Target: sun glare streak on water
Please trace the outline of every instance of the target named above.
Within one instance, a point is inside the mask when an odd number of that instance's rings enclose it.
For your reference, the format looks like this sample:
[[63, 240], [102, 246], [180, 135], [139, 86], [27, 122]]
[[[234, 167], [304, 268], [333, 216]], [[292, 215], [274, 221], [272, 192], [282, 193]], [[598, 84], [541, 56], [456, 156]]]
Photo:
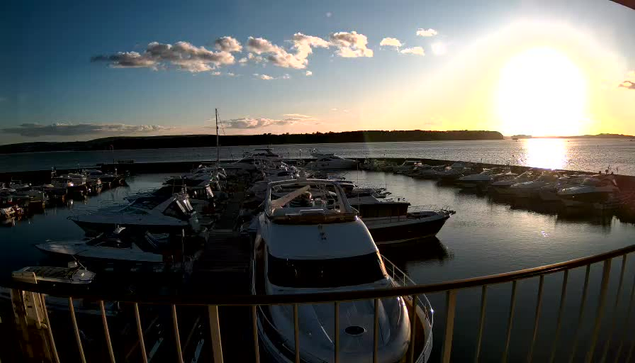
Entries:
[[562, 169], [566, 167], [569, 161], [568, 158], [568, 149], [566, 140], [560, 139], [524, 139], [523, 144], [524, 156], [518, 161], [520, 165], [524, 165], [541, 168], [552, 169]]

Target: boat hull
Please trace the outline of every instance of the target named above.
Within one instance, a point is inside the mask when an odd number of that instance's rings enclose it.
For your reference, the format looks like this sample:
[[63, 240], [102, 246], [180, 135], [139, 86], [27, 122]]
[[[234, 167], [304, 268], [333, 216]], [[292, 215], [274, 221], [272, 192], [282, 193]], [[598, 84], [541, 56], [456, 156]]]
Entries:
[[449, 217], [448, 215], [439, 214], [435, 216], [426, 218], [412, 218], [404, 216], [398, 219], [394, 217], [368, 218], [364, 220], [374, 240], [377, 245], [387, 245], [401, 243], [435, 236], [442, 228]]

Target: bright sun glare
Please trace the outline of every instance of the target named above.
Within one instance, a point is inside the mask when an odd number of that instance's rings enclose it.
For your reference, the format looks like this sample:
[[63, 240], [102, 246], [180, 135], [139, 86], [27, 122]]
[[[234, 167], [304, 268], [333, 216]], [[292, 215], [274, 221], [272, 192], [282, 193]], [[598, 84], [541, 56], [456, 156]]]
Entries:
[[536, 136], [554, 135], [576, 135], [582, 132], [582, 123], [585, 118], [586, 90], [586, 80], [580, 69], [564, 54], [552, 48], [534, 48], [525, 51], [511, 58], [501, 71], [498, 93], [498, 113], [502, 123], [502, 130], [505, 135], [528, 134]]

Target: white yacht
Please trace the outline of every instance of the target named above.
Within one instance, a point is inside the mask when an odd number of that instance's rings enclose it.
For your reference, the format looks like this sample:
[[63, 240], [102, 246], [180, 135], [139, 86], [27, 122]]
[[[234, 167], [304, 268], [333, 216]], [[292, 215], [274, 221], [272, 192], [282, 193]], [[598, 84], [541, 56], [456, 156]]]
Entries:
[[407, 174], [413, 171], [414, 168], [423, 164], [420, 161], [416, 160], [405, 160], [402, 164], [398, 166], [393, 169], [393, 172], [397, 174]]
[[317, 159], [308, 163], [305, 168], [315, 170], [329, 170], [350, 169], [354, 169], [358, 164], [357, 160], [347, 159], [343, 158], [334, 154], [329, 154], [315, 153], [311, 155], [313, 155]]
[[510, 191], [510, 187], [515, 184], [521, 183], [533, 180], [537, 177], [533, 171], [529, 170], [515, 177], [511, 178], [505, 178], [501, 180], [491, 183], [490, 186], [494, 191], [500, 195], [509, 195], [513, 193]]
[[[259, 230], [254, 244], [255, 248], [253, 293], [273, 295], [389, 288], [398, 284], [388, 273], [381, 256], [366, 226], [356, 215], [338, 184], [327, 180], [305, 180], [272, 182], [269, 186], [264, 211], [259, 218]], [[393, 363], [405, 360], [410, 343], [414, 344], [415, 361], [422, 363], [429, 359], [432, 347], [432, 310], [424, 295], [421, 299], [386, 298], [380, 300], [377, 362]], [[374, 300], [352, 301], [339, 304], [339, 362], [370, 362], [373, 357], [374, 317]], [[332, 304], [303, 304], [298, 307], [300, 362], [334, 362], [335, 317]], [[264, 348], [276, 362], [293, 362], [295, 354], [294, 324], [291, 305], [272, 305], [258, 307], [258, 333]], [[414, 303], [417, 308], [412, 310], [417, 314], [415, 322], [420, 340], [411, 343], [409, 309]]]
[[177, 193], [167, 198], [158, 196], [144, 196], [137, 198], [129, 204], [123, 207], [120, 206], [99, 210], [94, 213], [67, 217], [84, 230], [89, 235], [96, 235], [102, 232], [112, 231], [117, 226], [127, 227], [161, 233], [184, 229], [196, 232], [200, 230], [197, 213], [192, 206], [186, 193]]
[[592, 207], [598, 209], [605, 209], [617, 206], [618, 198], [620, 190], [616, 183], [614, 178], [607, 176], [594, 177], [586, 178], [580, 185], [567, 187], [559, 190], [557, 194], [562, 200], [566, 207]]
[[147, 232], [141, 236], [136, 236], [124, 227], [119, 227], [110, 233], [103, 233], [92, 239], [75, 241], [49, 242], [35, 245], [39, 250], [54, 257], [59, 257], [67, 259], [71, 259], [76, 258], [82, 260], [87, 260], [96, 262], [153, 263], [163, 263], [163, 257], [160, 253], [161, 246], [166, 244], [166, 242]]
[[533, 180], [524, 182], [517, 183], [509, 187], [509, 193], [516, 197], [523, 198], [527, 198], [538, 197], [540, 188], [555, 182], [557, 181], [559, 176], [557, 174], [550, 172], [545, 172], [537, 178]]

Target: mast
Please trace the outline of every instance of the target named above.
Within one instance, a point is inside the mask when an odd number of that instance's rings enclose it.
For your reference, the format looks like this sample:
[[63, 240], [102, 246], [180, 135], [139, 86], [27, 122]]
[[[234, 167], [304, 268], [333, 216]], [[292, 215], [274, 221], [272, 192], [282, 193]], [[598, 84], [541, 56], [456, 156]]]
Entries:
[[218, 110], [216, 107], [215, 111], [216, 127], [216, 141], [217, 161], [217, 165], [221, 164], [220, 163], [220, 158], [219, 139], [219, 134], [218, 115]]

